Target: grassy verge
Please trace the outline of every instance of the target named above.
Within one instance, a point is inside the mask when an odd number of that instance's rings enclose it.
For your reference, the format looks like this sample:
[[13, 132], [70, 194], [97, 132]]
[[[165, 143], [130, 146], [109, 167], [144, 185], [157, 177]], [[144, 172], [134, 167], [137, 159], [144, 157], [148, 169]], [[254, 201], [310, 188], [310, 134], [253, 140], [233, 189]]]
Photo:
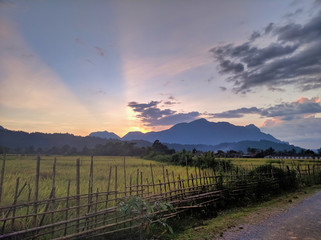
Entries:
[[230, 229], [242, 228], [242, 224], [255, 224], [267, 218], [282, 212], [294, 205], [299, 203], [316, 192], [321, 190], [321, 185], [317, 185], [315, 186], [302, 188], [294, 192], [286, 193], [264, 202], [258, 203], [245, 207], [229, 209], [218, 213], [218, 216], [212, 219], [205, 220], [189, 218], [188, 219], [180, 220], [180, 227], [175, 231], [177, 232], [168, 239], [183, 240], [205, 240], [214, 239], [217, 237], [222, 236], [224, 232]]

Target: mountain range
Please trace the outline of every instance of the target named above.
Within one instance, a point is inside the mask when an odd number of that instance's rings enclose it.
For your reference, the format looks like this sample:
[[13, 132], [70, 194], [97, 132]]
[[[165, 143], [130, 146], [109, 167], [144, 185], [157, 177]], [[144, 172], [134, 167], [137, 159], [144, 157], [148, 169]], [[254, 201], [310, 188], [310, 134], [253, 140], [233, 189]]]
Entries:
[[265, 149], [272, 147], [276, 150], [290, 150], [293, 148], [297, 150], [301, 149], [275, 138], [271, 135], [262, 132], [253, 124], [245, 126], [236, 126], [227, 122], [210, 122], [205, 119], [200, 119], [187, 123], [179, 123], [164, 131], [143, 133], [141, 132], [130, 132], [121, 138], [114, 133], [106, 131], [92, 132], [87, 137], [75, 136], [71, 134], [64, 134], [28, 133], [20, 131], [10, 131], [0, 126], [0, 146], [12, 148], [21, 148], [31, 146], [45, 148], [49, 148], [53, 146], [60, 146], [69, 145], [78, 149], [85, 147], [93, 147], [98, 144], [104, 144], [108, 141], [127, 141], [134, 142], [137, 147], [143, 147], [150, 146], [156, 139], [176, 150], [183, 150], [181, 149], [191, 150], [194, 148], [204, 151], [231, 150], [240, 150], [245, 151], [248, 147], [261, 149]]
[[253, 124], [245, 126], [236, 126], [227, 122], [210, 122], [205, 119], [201, 119], [186, 123], [180, 123], [175, 125], [169, 129], [157, 132], [150, 132], [146, 133], [138, 132], [130, 132], [121, 138], [115, 134], [107, 131], [101, 132], [94, 132], [89, 135], [108, 139], [119, 139], [128, 141], [135, 140], [142, 140], [152, 142], [156, 140], [167, 143], [186, 144], [195, 144], [216, 145], [222, 143], [245, 141], [258, 141], [263, 140], [280, 143], [282, 142], [269, 134], [263, 133]]

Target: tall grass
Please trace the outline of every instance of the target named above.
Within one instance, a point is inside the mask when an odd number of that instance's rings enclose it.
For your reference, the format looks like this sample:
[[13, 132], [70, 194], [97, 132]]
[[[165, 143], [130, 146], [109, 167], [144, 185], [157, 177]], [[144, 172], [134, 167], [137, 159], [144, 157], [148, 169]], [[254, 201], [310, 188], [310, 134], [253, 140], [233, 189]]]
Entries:
[[[175, 166], [159, 162], [141, 159], [136, 157], [104, 156], [94, 156], [93, 179], [93, 192], [103, 192], [107, 191], [109, 174], [111, 167], [110, 188], [114, 189], [116, 179], [114, 175], [117, 167], [117, 191], [124, 191], [125, 181], [128, 187], [130, 183], [130, 178], [132, 175], [132, 185], [135, 185], [137, 180], [137, 171], [139, 168], [139, 183], [141, 182], [141, 171], [144, 183], [146, 179], [151, 180], [151, 164], [153, 171], [154, 179], [155, 183], [163, 179], [163, 167], [170, 172], [174, 171], [176, 176], [180, 175], [186, 179], [186, 168], [181, 166]], [[90, 169], [90, 156], [41, 156], [40, 166], [39, 199], [48, 199], [52, 188], [53, 176], [53, 165], [55, 157], [56, 159], [56, 177], [55, 181], [56, 191], [56, 197], [67, 196], [67, 187], [69, 179], [70, 181], [70, 195], [76, 195], [76, 160], [80, 158], [80, 194], [84, 194], [88, 193], [88, 189]], [[28, 201], [28, 189], [34, 192], [37, 155], [8, 155], [6, 158], [6, 166], [5, 171], [1, 206], [11, 205], [14, 197], [16, 183], [16, 179], [20, 177], [20, 187], [25, 183], [28, 184], [19, 198], [19, 202]], [[33, 198], [33, 193], [31, 193], [31, 201]], [[193, 172], [192, 167], [188, 171]], [[124, 162], [126, 167], [124, 172]]]

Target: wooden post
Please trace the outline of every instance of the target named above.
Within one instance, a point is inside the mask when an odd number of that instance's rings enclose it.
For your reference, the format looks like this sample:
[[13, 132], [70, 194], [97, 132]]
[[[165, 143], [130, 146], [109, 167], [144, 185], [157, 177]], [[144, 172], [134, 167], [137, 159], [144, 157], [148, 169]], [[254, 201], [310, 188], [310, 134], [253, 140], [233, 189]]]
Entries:
[[150, 195], [149, 184], [150, 186], [148, 178], [146, 178], [147, 188], [147, 195], [148, 197]]
[[[55, 191], [56, 189], [55, 185], [56, 175], [56, 156], [54, 159], [53, 167], [53, 171], [52, 188], [52, 196], [53, 194], [52, 199], [53, 197], [52, 205], [52, 209], [56, 209], [55, 204], [55, 200], [54, 200], [56, 195]], [[51, 223], [54, 223], [54, 210], [51, 214]], [[54, 226], [52, 229], [52, 237], [53, 239], [54, 230]]]
[[196, 186], [198, 187], [198, 179], [197, 170], [196, 165], [194, 170], [195, 170]]
[[176, 183], [174, 173], [174, 171], [172, 171], [172, 179], [174, 186], [174, 192], [175, 198], [177, 194], [176, 187]]
[[143, 174], [141, 170], [140, 174], [140, 178], [141, 192], [141, 197], [143, 198], [144, 189], [143, 188]]
[[167, 198], [167, 192], [166, 185], [165, 174], [164, 165], [162, 166], [163, 178], [164, 190], [165, 194], [165, 198]]
[[171, 190], [169, 176], [168, 171], [166, 168], [166, 173], [168, 186], [170, 197], [172, 201], [172, 194]]
[[[96, 192], [95, 201], [95, 205], [94, 212], [97, 213], [98, 206], [99, 196], [99, 189], [97, 188]], [[97, 214], [95, 217], [95, 228], [97, 225]]]
[[152, 180], [153, 190], [153, 194], [155, 194], [155, 186], [153, 173], [152, 164], [150, 163], [151, 174]]
[[194, 181], [193, 175], [191, 172], [191, 179], [192, 183], [193, 191], [195, 190], [194, 186], [194, 182], [193, 179]]
[[37, 158], [36, 175], [35, 181], [35, 185], [34, 202], [34, 212], [33, 223], [33, 227], [37, 227], [37, 220], [38, 204], [38, 199], [39, 185], [40, 169], [40, 157], [38, 154]]
[[2, 200], [2, 198], [3, 185], [4, 179], [5, 167], [6, 157], [6, 153], [3, 154], [3, 159], [1, 171], [0, 186], [0, 204]]
[[124, 187], [125, 191], [124, 192], [126, 198], [127, 195], [127, 190], [126, 175], [127, 175], [126, 172], [126, 161], [124, 156], [123, 160], [124, 164], [123, 162], [124, 168]]
[[112, 165], [109, 170], [108, 181], [107, 186], [106, 199], [105, 208], [109, 207], [108, 206], [108, 201], [110, 189], [111, 174], [112, 172]]
[[[76, 190], [77, 200], [76, 217], [79, 218], [80, 216], [80, 161], [79, 157], [76, 161]], [[76, 231], [79, 232], [80, 230], [79, 226], [80, 222], [81, 221], [77, 220], [76, 225]]]
[[[66, 206], [65, 216], [65, 220], [67, 221], [69, 217], [68, 214], [69, 216], [69, 204], [70, 188], [70, 180], [68, 180], [67, 191]], [[65, 223], [64, 232], [64, 237], [67, 233], [67, 225], [69, 224]]]
[[93, 156], [91, 156], [90, 171], [89, 175], [88, 188], [88, 204], [87, 213], [90, 213], [92, 204], [93, 187]]
[[187, 157], [185, 157], [186, 165], [186, 169], [187, 181], [188, 189], [190, 185], [189, 184], [189, 174], [188, 170]]
[[139, 169], [137, 169], [136, 184], [136, 196], [139, 196]]
[[117, 184], [118, 186], [117, 180], [118, 176], [117, 175], [117, 164], [115, 167], [115, 206], [117, 206], [117, 202], [118, 198], [117, 200], [118, 193], [118, 189], [116, 188], [118, 187]]
[[132, 175], [130, 175], [130, 197], [132, 194]]
[[159, 182], [160, 194], [161, 198], [163, 196], [162, 191], [162, 184], [160, 179]]
[[19, 183], [20, 178], [18, 177], [16, 180], [16, 185], [14, 198], [13, 207], [12, 214], [11, 229], [13, 231], [15, 231], [14, 222], [15, 222], [15, 218], [16, 206], [15, 206], [17, 202], [18, 195]]
[[[31, 200], [31, 196], [32, 188], [31, 190], [29, 183], [28, 185], [28, 201], [27, 199], [28, 202], [26, 210], [26, 216], [30, 215], [29, 214], [29, 205], [31, 204], [29, 204]], [[26, 225], [28, 221], [28, 217], [26, 217], [25, 222]]]

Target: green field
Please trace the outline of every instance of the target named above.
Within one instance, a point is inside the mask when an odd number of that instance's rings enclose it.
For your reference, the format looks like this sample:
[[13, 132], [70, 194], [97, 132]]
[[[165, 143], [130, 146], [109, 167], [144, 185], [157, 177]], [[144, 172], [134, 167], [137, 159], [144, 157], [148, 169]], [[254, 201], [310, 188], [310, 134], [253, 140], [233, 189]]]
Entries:
[[[179, 174], [186, 179], [186, 168], [181, 166], [175, 166], [164, 163], [142, 159], [136, 157], [102, 156], [95, 156], [93, 170], [93, 192], [99, 191], [103, 192], [107, 190], [108, 184], [109, 172], [111, 167], [110, 189], [114, 189], [115, 185], [115, 170], [117, 166], [117, 187], [118, 191], [124, 190], [125, 180], [128, 187], [130, 183], [130, 176], [132, 176], [132, 185], [135, 185], [137, 181], [137, 170], [142, 173], [143, 184], [147, 178], [150, 183], [151, 179], [151, 170], [150, 165], [152, 165], [154, 177], [154, 182], [163, 181], [163, 165], [165, 170], [168, 169], [169, 174], [174, 171], [176, 179]], [[70, 179], [70, 195], [76, 195], [76, 160], [80, 158], [80, 194], [88, 193], [88, 185], [90, 170], [90, 156], [41, 156], [39, 190], [39, 199], [48, 199], [52, 188], [53, 176], [53, 165], [55, 157], [56, 159], [56, 178], [55, 182], [56, 190], [56, 196], [66, 196], [68, 182]], [[20, 189], [25, 182], [27, 185], [19, 198], [19, 202], [28, 200], [29, 186], [31, 189], [35, 187], [37, 155], [6, 155], [6, 162], [1, 206], [11, 205], [13, 200], [16, 186], [16, 179], [20, 177]], [[194, 171], [194, 168], [189, 168], [190, 172]], [[141, 180], [141, 176], [139, 172], [139, 183]], [[126, 169], [124, 169], [124, 158], [125, 160]], [[33, 198], [33, 193], [31, 193], [31, 201]], [[0, 169], [2, 165], [2, 161], [0, 161]]]
[[[117, 191], [124, 191], [125, 182], [128, 187], [130, 183], [130, 177], [132, 177], [132, 185], [135, 185], [137, 181], [137, 170], [139, 169], [139, 184], [142, 178], [143, 183], [147, 183], [147, 179], [151, 184], [151, 171], [150, 164], [153, 168], [154, 180], [157, 184], [159, 180], [163, 181], [163, 168], [168, 171], [172, 181], [172, 171], [174, 171], [176, 180], [179, 175], [186, 180], [186, 168], [181, 166], [170, 165], [166, 163], [147, 160], [136, 157], [102, 156], [94, 156], [93, 179], [93, 192], [107, 192], [109, 173], [111, 167], [110, 190], [115, 189], [115, 171], [117, 166]], [[66, 196], [68, 182], [70, 179], [70, 195], [76, 195], [76, 160], [80, 158], [80, 194], [88, 193], [88, 183], [90, 171], [90, 156], [41, 156], [39, 190], [39, 199], [48, 199], [52, 188], [53, 176], [53, 165], [55, 157], [56, 159], [56, 177], [55, 181], [56, 191], [56, 197]], [[31, 194], [30, 200], [33, 200], [36, 175], [36, 167], [37, 155], [6, 155], [6, 162], [3, 187], [1, 206], [11, 205], [13, 201], [16, 187], [16, 181], [19, 176], [20, 180], [20, 189], [26, 182], [27, 185], [22, 192], [18, 202], [28, 201], [29, 190]], [[239, 168], [249, 170], [257, 166], [265, 164], [272, 164], [277, 166], [294, 168], [295, 165], [301, 164], [303, 170], [308, 164], [312, 164], [316, 162], [320, 162], [320, 160], [308, 160], [274, 159], [260, 158], [262, 159], [248, 158], [228, 158], [223, 160], [229, 160]], [[189, 173], [195, 175], [195, 167], [189, 167]], [[0, 169], [2, 166], [2, 161], [0, 161]], [[141, 177], [140, 172], [143, 172]]]

